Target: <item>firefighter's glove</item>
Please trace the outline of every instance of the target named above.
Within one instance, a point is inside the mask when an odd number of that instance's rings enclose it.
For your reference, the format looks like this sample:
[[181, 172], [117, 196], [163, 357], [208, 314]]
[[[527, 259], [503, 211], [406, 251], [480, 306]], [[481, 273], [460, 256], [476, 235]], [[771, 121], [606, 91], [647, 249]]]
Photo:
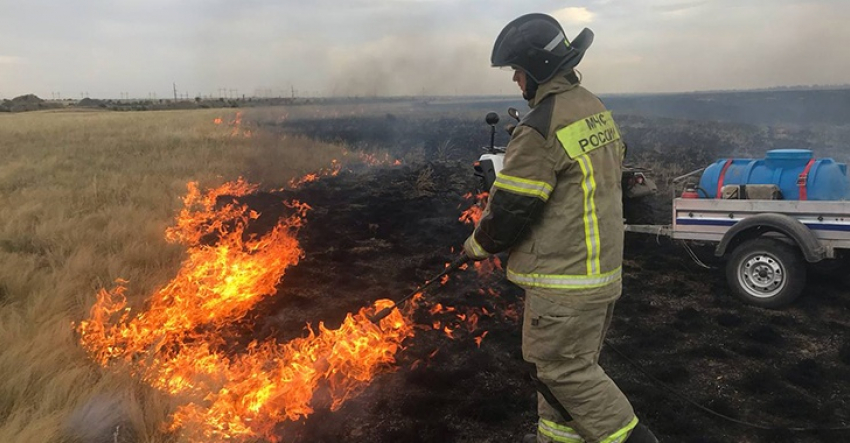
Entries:
[[492, 255], [482, 248], [475, 239], [473, 233], [464, 243], [463, 249], [465, 254], [471, 259], [477, 261], [483, 260], [488, 258]]

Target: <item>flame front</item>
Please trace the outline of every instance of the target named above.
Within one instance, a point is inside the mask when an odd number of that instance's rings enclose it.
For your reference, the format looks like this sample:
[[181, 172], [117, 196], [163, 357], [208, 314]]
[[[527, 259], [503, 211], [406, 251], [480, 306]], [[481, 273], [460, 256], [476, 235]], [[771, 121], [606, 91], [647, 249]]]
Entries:
[[339, 329], [328, 329], [320, 322], [317, 329], [308, 328], [308, 335], [286, 342], [252, 342], [242, 354], [227, 350], [227, 327], [239, 322], [258, 301], [274, 293], [287, 268], [298, 263], [303, 254], [295, 237], [310, 207], [297, 202], [287, 203], [294, 214], [280, 222], [264, 236], [246, 235], [246, 226], [260, 215], [235, 201], [220, 205], [225, 196], [239, 197], [257, 190], [240, 179], [203, 194], [192, 182], [175, 225], [167, 230], [166, 239], [186, 245], [189, 254], [174, 279], [152, 295], [145, 311], [135, 314], [127, 306], [123, 280], [111, 291], [101, 290], [89, 318], [78, 326], [82, 344], [101, 366], [125, 364], [135, 375], [156, 388], [187, 400], [173, 415], [169, 427], [195, 441], [258, 437], [278, 442], [273, 428], [283, 420], [298, 420], [313, 412], [314, 393], [323, 385], [330, 394], [330, 408], [334, 410], [365, 388], [376, 375], [390, 366], [403, 341], [414, 334], [409, 314], [395, 310], [376, 327], [367, 317], [392, 304], [387, 300], [379, 300], [374, 306], [346, 316]]

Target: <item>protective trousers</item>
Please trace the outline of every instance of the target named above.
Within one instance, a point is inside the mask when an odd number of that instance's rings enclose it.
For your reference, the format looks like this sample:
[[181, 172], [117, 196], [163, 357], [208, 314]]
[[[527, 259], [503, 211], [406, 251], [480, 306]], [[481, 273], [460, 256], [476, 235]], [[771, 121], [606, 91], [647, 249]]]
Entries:
[[523, 359], [535, 367], [538, 386], [538, 442], [543, 443], [619, 443], [625, 441], [638, 421], [630, 404], [626, 397], [598, 364], [599, 355], [613, 314], [614, 303], [583, 303], [568, 295], [551, 294], [543, 290], [526, 290], [522, 337]]

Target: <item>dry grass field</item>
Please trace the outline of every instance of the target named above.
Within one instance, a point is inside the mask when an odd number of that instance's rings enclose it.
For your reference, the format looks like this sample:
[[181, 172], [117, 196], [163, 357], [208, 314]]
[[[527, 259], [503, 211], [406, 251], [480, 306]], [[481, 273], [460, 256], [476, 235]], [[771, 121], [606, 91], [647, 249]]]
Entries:
[[[0, 442], [22, 443], [127, 441], [158, 442], [174, 440], [159, 428], [172, 407], [166, 397], [124, 375], [100, 368], [82, 351], [72, 324], [85, 318], [98, 289], [110, 286], [117, 278], [128, 280], [129, 305], [139, 307], [145, 295], [169, 279], [184, 256], [181, 247], [166, 243], [163, 235], [180, 206], [187, 182], [198, 181], [202, 188], [243, 177], [266, 188], [282, 187], [292, 178], [328, 165], [342, 153], [342, 147], [303, 139], [262, 133], [237, 116], [236, 109], [134, 113], [78, 112], [45, 112], [0, 115], [0, 373]], [[265, 117], [273, 116], [277, 110], [263, 110]]]
[[[265, 233], [294, 211], [282, 201], [301, 201], [313, 207], [296, 237], [304, 254], [270, 296], [255, 304], [243, 323], [231, 324], [218, 336], [184, 334], [171, 343], [217, 343], [226, 364], [211, 368], [250, 368], [248, 388], [285, 358], [260, 358], [260, 366], [227, 365], [227, 358], [261, 355], [250, 342], [284, 345], [304, 336], [306, 323], [322, 321], [332, 330], [377, 298], [397, 298], [428, 279], [450, 259], [472, 229], [458, 220], [477, 184], [468, 167], [489, 135], [480, 115], [468, 120], [465, 109], [430, 109], [419, 104], [390, 103], [377, 106], [332, 103], [281, 108], [140, 112], [40, 112], [0, 116], [0, 443], [173, 443], [219, 441], [226, 435], [266, 436], [227, 441], [350, 442], [514, 442], [534, 427], [536, 397], [520, 354], [521, 291], [497, 271], [459, 273], [423, 301], [410, 322], [416, 331], [398, 354], [391, 371], [333, 412], [327, 385], [318, 390], [309, 419], [283, 420], [274, 414], [289, 396], [250, 397], [212, 377], [191, 412], [210, 410], [211, 398], [269, 401], [270, 407], [210, 414], [206, 425], [249, 423], [242, 434], [208, 433], [191, 440], [191, 425], [168, 433], [169, 416], [187, 404], [184, 390], [168, 396], [140, 381], [138, 367], [116, 363], [129, 354], [133, 363], [156, 363], [156, 352], [168, 348], [158, 329], [108, 359], [113, 366], [105, 370], [85, 354], [76, 325], [88, 319], [98, 291], [125, 287], [131, 312], [158, 313], [154, 297], [187, 267], [200, 268], [185, 245], [168, 244], [164, 234], [182, 207], [190, 180], [203, 190], [243, 177], [263, 190], [239, 200], [254, 216], [247, 232]], [[602, 365], [629, 397], [641, 417], [664, 443], [809, 443], [847, 440], [845, 431], [824, 431], [847, 423], [850, 370], [850, 300], [844, 279], [811, 278], [805, 297], [783, 311], [766, 311], [731, 298], [721, 270], [698, 267], [676, 243], [627, 236], [624, 289], [608, 339], [623, 355], [605, 349]], [[816, 136], [807, 128], [787, 129], [634, 117], [621, 119], [639, 166], [651, 166], [659, 181], [734, 153], [758, 156], [764, 149], [805, 147], [846, 154], [839, 142], [844, 126]], [[623, 356], [693, 401], [734, 418], [732, 423], [707, 414], [668, 394]], [[291, 188], [290, 179], [330, 166], [334, 159], [344, 160], [339, 174]], [[220, 238], [202, 238], [198, 242], [230, 245]], [[106, 348], [121, 350], [121, 340], [106, 341]], [[789, 432], [787, 427], [818, 428], [812, 432]], [[123, 327], [102, 335], [125, 337]], [[185, 353], [192, 364], [204, 353]], [[740, 426], [740, 421], [757, 423], [756, 429]], [[665, 191], [654, 202], [670, 202]], [[712, 252], [696, 248], [703, 258]]]

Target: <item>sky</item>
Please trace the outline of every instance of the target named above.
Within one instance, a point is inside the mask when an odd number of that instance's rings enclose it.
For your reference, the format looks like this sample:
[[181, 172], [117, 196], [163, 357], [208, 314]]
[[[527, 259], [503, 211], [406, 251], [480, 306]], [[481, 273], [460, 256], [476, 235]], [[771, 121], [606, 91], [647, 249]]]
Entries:
[[182, 96], [324, 96], [463, 95], [517, 95], [511, 72], [489, 67], [494, 39], [508, 22], [524, 13], [541, 12], [557, 17], [570, 39], [586, 27], [594, 31], [595, 40], [579, 67], [585, 86], [597, 93], [643, 93], [758, 88], [800, 85], [850, 83], [850, 0], [599, 0], [583, 1], [517, 0], [41, 0], [0, 0], [0, 99], [33, 92], [43, 98], [122, 98], [173, 98], [173, 84]]

